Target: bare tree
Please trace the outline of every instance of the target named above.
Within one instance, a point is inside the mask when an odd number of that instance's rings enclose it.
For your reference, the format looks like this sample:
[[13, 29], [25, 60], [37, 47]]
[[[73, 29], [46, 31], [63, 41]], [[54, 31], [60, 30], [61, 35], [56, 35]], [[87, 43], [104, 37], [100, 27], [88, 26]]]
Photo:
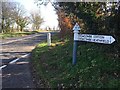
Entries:
[[10, 26], [14, 21], [12, 17], [13, 15], [14, 2], [1, 2], [2, 6], [2, 10], [1, 15], [2, 19], [1, 23], [2, 22], [1, 24], [2, 28], [2, 32], [10, 32]]
[[16, 23], [18, 28], [18, 31], [20, 26], [20, 31], [22, 31], [25, 26], [29, 24], [28, 19], [30, 18], [25, 17], [25, 14], [26, 12], [23, 6], [24, 5], [19, 4], [21, 3], [13, 2], [1, 2], [2, 4], [2, 22], [1, 20], [2, 24], [1, 22], [2, 30], [3, 33], [8, 32], [12, 32], [14, 24]]
[[44, 22], [43, 19], [39, 13], [35, 12], [33, 13], [31, 13], [31, 22], [34, 29], [39, 30], [42, 23]]
[[18, 20], [17, 18], [16, 22], [20, 27], [20, 31], [22, 32], [24, 27], [26, 27], [29, 23], [29, 18], [27, 17], [18, 17]]
[[23, 31], [23, 28], [30, 23], [28, 23], [28, 18], [25, 17], [25, 13], [26, 13], [24, 6], [19, 3], [16, 3], [16, 4], [13, 11], [14, 11], [14, 13], [13, 17], [18, 26], [17, 25], [17, 29], [19, 32], [19, 28], [20, 26], [20, 31]]
[[2, 3], [0, 1], [0, 34], [2, 31]]

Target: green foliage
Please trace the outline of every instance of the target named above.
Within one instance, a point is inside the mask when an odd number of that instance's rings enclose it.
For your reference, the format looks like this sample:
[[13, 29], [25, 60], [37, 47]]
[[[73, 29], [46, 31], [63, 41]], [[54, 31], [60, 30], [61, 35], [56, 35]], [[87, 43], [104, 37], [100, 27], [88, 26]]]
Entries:
[[2, 6], [0, 7], [2, 7], [1, 11], [2, 9], [1, 18], [1, 23], [2, 21], [1, 26], [2, 30], [0, 32], [3, 33], [9, 33], [13, 32], [15, 28], [14, 25], [17, 24], [17, 29], [19, 30], [18, 26], [19, 28], [20, 26], [20, 31], [23, 31], [23, 28], [27, 26], [29, 23], [29, 18], [27, 17], [25, 17], [25, 10], [24, 6], [17, 2], [9, 2], [10, 1], [8, 0], [8, 2], [2, 2], [1, 4]]
[[[103, 2], [100, 3], [96, 2], [92, 3], [92, 2], [74, 3], [75, 2], [61, 3], [62, 2], [58, 3], [58, 4], [66, 14], [71, 16], [72, 13], [72, 17], [75, 16], [79, 17], [77, 18], [79, 19], [83, 19], [84, 22], [87, 28], [86, 33], [97, 33], [95, 34], [106, 33], [106, 34], [110, 33], [107, 29], [109, 28], [106, 28], [110, 26], [111, 25], [106, 25], [106, 21], [108, 23], [107, 19], [105, 18], [109, 17], [111, 20], [112, 18], [111, 16], [115, 15], [116, 17], [117, 13], [115, 13], [119, 11], [115, 9], [117, 7], [118, 3], [112, 3], [111, 10], [108, 11], [107, 8], [107, 3]], [[77, 21], [73, 19], [73, 22], [79, 22]], [[115, 26], [114, 28], [116, 28]]]
[[20, 27], [20, 31], [23, 31], [23, 28], [27, 26], [29, 23], [28, 18], [24, 17], [26, 18], [20, 17], [16, 20], [16, 22]]
[[[96, 2], [81, 2], [83, 3], [79, 2], [80, 3], [72, 2], [59, 2], [56, 4], [58, 4], [56, 8], [58, 9], [55, 10], [59, 11], [62, 10], [65, 14], [67, 17], [68, 15], [70, 19], [71, 17], [71, 22], [73, 25], [74, 26], [76, 22], [78, 22], [81, 28], [81, 29], [80, 33], [95, 34], [97, 34], [110, 35], [114, 37], [116, 41], [115, 40], [114, 47], [114, 53], [115, 51], [114, 56], [116, 52], [116, 54], [120, 57], [120, 6], [119, 2], [98, 2], [100, 3]], [[73, 35], [68, 33], [67, 29], [65, 29], [63, 30], [61, 26], [60, 28], [62, 29], [63, 33], [59, 33], [65, 36], [64, 32], [65, 33], [67, 33], [70, 35], [72, 36]], [[58, 6], [61, 8], [57, 8]], [[60, 21], [59, 22], [61, 25]], [[64, 27], [66, 27], [65, 25]]]
[[33, 63], [35, 68], [37, 71], [36, 73], [44, 80], [49, 87], [68, 88], [120, 88], [119, 86], [120, 82], [120, 73], [119, 75], [120, 65], [119, 58], [117, 57], [112, 58], [108, 57], [106, 52], [104, 52], [106, 46], [100, 44], [88, 43], [80, 42], [78, 47], [77, 58], [78, 58], [77, 63], [76, 65], [72, 65], [72, 57], [73, 41], [72, 41], [68, 38], [67, 38], [63, 41], [62, 39], [62, 41], [56, 37], [55, 41], [53, 38], [53, 43], [51, 47], [49, 47], [48, 48], [47, 43], [42, 43], [40, 44], [33, 50], [32, 55], [32, 63]]

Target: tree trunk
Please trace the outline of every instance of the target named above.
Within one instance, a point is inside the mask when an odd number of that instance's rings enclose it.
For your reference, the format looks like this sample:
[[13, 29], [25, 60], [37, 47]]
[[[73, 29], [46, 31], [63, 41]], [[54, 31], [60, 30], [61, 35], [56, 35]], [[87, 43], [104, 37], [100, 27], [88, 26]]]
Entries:
[[17, 24], [17, 31], [20, 32], [19, 27]]
[[1, 28], [3, 34], [4, 32], [4, 18], [2, 18], [2, 23]]
[[23, 32], [23, 27], [20, 26], [20, 31]]

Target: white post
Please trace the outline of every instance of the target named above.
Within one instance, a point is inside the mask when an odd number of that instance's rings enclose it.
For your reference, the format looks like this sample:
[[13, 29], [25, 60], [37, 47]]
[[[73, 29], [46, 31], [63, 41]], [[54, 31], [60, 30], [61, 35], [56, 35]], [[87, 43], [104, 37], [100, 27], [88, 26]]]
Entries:
[[47, 36], [47, 40], [48, 46], [51, 46], [51, 33], [48, 33]]

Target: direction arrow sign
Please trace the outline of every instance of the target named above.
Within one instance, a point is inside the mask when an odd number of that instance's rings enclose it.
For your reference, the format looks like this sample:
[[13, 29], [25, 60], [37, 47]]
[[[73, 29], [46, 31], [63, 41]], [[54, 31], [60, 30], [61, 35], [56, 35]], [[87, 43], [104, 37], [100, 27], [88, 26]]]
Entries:
[[80, 30], [80, 26], [78, 24], [77, 22], [73, 28], [74, 32], [76, 30]]
[[98, 35], [84, 34], [78, 34], [78, 38], [75, 38], [76, 40], [81, 41], [94, 42], [99, 43], [110, 44], [114, 42], [115, 40], [112, 36]]

